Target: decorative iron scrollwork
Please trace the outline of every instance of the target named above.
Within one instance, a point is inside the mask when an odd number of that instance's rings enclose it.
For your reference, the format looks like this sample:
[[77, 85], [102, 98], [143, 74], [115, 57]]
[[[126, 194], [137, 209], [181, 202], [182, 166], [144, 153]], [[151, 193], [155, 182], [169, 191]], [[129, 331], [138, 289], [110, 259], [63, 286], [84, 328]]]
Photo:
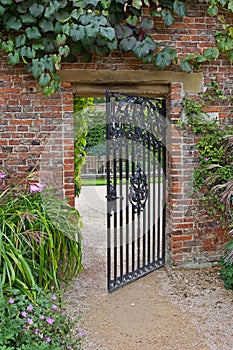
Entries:
[[144, 209], [148, 196], [148, 188], [147, 179], [145, 174], [141, 168], [139, 164], [138, 163], [136, 172], [134, 176], [131, 176], [130, 181], [130, 189], [129, 200], [133, 207], [134, 213], [140, 214]]

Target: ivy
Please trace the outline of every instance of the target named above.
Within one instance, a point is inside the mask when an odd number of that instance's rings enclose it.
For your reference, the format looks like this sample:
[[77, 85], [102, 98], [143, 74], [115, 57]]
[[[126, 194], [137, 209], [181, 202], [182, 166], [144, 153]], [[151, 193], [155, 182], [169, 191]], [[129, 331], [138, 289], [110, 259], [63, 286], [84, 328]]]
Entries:
[[[93, 55], [107, 55], [117, 49], [127, 52], [131, 52], [137, 57], [145, 62], [153, 62], [158, 68], [163, 69], [174, 63], [178, 64], [177, 51], [151, 38], [150, 31], [156, 28], [157, 17], [168, 27], [174, 23], [177, 16], [182, 18], [187, 15], [185, 1], [175, 0], [134, 0], [130, 2], [126, 0], [60, 0], [41, 0], [36, 2], [32, 0], [0, 0], [0, 47], [8, 56], [9, 64], [16, 65], [23, 62], [27, 71], [32, 73], [45, 93], [49, 95], [57, 91], [59, 87], [59, 76], [56, 72], [60, 70], [63, 61], [75, 61], [78, 55], [89, 61]], [[233, 27], [227, 23], [228, 14], [233, 12], [233, 0], [205, 0], [208, 5], [207, 13], [222, 23], [222, 30], [216, 33], [216, 45], [207, 49], [203, 54], [189, 55], [180, 60], [180, 68], [188, 73], [194, 68], [199, 68], [203, 62], [210, 61], [218, 58], [221, 53], [226, 53], [230, 62], [233, 63]], [[142, 7], [148, 7], [151, 15], [143, 18]]]

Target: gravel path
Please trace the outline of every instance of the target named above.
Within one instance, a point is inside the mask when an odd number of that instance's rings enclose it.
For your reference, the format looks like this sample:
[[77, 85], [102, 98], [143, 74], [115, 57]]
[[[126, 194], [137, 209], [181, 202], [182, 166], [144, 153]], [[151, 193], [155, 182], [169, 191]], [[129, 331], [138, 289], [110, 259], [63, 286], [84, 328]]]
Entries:
[[105, 222], [105, 196], [104, 189], [100, 187], [84, 187], [80, 198], [76, 204], [83, 218], [84, 224], [83, 232], [84, 242], [83, 260], [84, 270], [66, 291], [65, 298], [68, 312], [73, 315], [83, 311], [82, 328], [85, 338], [83, 350], [126, 350], [130, 349], [155, 350], [233, 350], [232, 318], [233, 314], [232, 303], [232, 291], [225, 291], [222, 281], [218, 279], [218, 269], [188, 270], [178, 270], [167, 266], [111, 294], [106, 292], [106, 271], [105, 242], [106, 237]]

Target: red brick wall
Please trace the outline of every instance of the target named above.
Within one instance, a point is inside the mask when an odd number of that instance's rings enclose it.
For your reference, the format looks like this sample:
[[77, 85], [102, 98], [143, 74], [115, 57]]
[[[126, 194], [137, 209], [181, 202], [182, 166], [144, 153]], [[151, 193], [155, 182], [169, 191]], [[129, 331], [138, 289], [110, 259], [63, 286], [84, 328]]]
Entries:
[[[58, 190], [73, 200], [74, 187], [73, 180], [73, 123], [72, 88], [69, 83], [62, 86], [60, 91], [54, 96], [49, 98], [42, 95], [33, 79], [25, 74], [22, 67], [14, 68], [8, 65], [3, 56], [0, 65], [0, 129], [1, 133], [0, 142], [0, 168], [8, 171], [12, 178], [17, 177], [25, 177], [31, 168], [41, 163], [40, 174], [42, 182], [54, 184]], [[194, 193], [190, 177], [197, 162], [197, 152], [195, 148], [195, 137], [176, 128], [176, 123], [182, 116], [181, 102], [184, 94], [181, 82], [173, 82], [167, 97], [167, 115], [169, 123], [168, 134], [168, 152], [167, 177], [168, 181], [167, 222], [167, 245], [170, 258], [175, 265], [204, 265], [217, 260], [225, 242], [226, 237], [214, 219], [209, 217], [199, 203], [197, 197]], [[153, 36], [155, 40], [159, 40], [179, 50], [179, 58], [198, 51], [202, 53], [205, 48], [211, 46], [214, 40], [215, 19], [210, 18], [205, 15], [205, 5], [198, 2], [189, 2], [188, 7], [188, 15], [183, 21], [178, 19], [172, 27], [167, 29], [161, 21], [157, 23]], [[95, 58], [90, 62], [86, 63], [80, 58], [75, 64], [64, 64], [62, 69], [86, 70], [90, 69], [103, 70], [122, 70], [126, 71], [138, 70], [153, 71], [157, 68], [152, 64], [147, 65], [128, 54], [116, 52], [107, 57]], [[216, 76], [220, 84], [220, 88], [230, 95], [233, 77], [232, 66], [222, 57], [215, 62], [203, 66], [204, 85]], [[210, 111], [217, 112], [223, 123], [232, 123], [232, 107], [226, 100], [211, 106]], [[170, 70], [180, 70], [174, 65]]]
[[41, 182], [46, 184], [55, 186], [59, 195], [63, 192], [65, 196], [73, 197], [74, 190], [73, 177], [74, 172], [73, 157], [73, 96], [69, 89], [63, 86], [58, 94], [52, 97], [47, 97], [42, 94], [33, 78], [25, 74], [22, 68], [12, 68], [2, 56], [0, 68], [0, 74], [1, 78], [0, 89], [0, 169], [8, 173], [10, 177], [7, 183], [17, 183], [22, 179], [27, 177], [32, 169], [40, 170], [38, 174]]

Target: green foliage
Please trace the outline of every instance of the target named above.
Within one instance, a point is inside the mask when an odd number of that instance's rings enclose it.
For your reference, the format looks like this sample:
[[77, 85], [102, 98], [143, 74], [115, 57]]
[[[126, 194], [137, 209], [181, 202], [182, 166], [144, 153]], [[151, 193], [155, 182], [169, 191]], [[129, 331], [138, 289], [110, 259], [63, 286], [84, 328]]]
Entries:
[[85, 163], [86, 153], [86, 140], [88, 129], [88, 117], [89, 113], [93, 110], [93, 98], [74, 98], [74, 135], [75, 139], [74, 144], [74, 160], [75, 176], [75, 180], [76, 196], [78, 197], [81, 191], [81, 171], [82, 167]]
[[37, 300], [33, 303], [24, 295], [18, 295], [13, 293], [10, 298], [4, 298], [1, 294], [0, 299], [0, 348], [7, 350], [13, 349], [24, 350], [28, 350], [32, 349], [39, 350], [81, 349], [82, 339], [82, 334], [81, 329], [75, 338], [72, 333], [72, 329], [74, 325], [77, 327], [80, 321], [80, 316], [77, 316], [75, 320], [71, 320], [61, 307], [60, 303], [56, 302], [60, 299], [54, 294], [46, 294], [41, 290], [38, 289], [37, 294]]
[[[184, 101], [184, 108], [186, 115], [188, 128], [191, 128], [192, 132], [197, 133], [200, 139], [197, 143], [197, 148], [199, 152], [199, 167], [194, 170], [193, 176], [195, 189], [202, 191], [202, 199], [210, 215], [214, 216], [218, 215], [221, 221], [223, 227], [228, 229], [231, 237], [233, 236], [233, 155], [232, 151], [233, 141], [233, 126], [224, 127], [216, 120], [210, 120], [208, 114], [202, 111], [206, 106], [214, 101], [227, 99], [225, 95], [219, 88], [217, 81], [213, 80], [209, 85], [205, 93], [200, 94], [200, 99], [195, 100], [187, 98]], [[221, 260], [221, 266], [223, 266], [220, 276], [224, 281], [226, 289], [233, 289], [233, 242], [231, 239], [226, 248], [226, 254]]]
[[81, 268], [81, 234], [79, 230], [80, 222], [80, 217], [78, 213], [74, 208], [70, 207], [66, 201], [57, 199], [53, 194], [53, 191], [44, 189], [42, 193], [28, 193], [17, 188], [17, 187], [12, 188], [0, 193], [0, 290], [7, 294], [11, 292], [12, 288], [19, 290], [30, 298], [35, 298], [36, 294], [35, 290], [36, 286], [42, 287], [46, 290], [53, 285], [59, 290], [61, 280], [67, 281], [79, 272]]
[[[130, 51], [145, 62], [153, 62], [158, 68], [163, 69], [173, 63], [177, 63], [177, 51], [153, 40], [150, 34], [151, 29], [156, 28], [156, 19], [161, 19], [167, 27], [172, 26], [178, 16], [182, 18], [187, 15], [185, 1], [175, 0], [134, 0], [130, 3], [126, 0], [99, 0], [81, 1], [65, 0], [59, 1], [55, 0], [49, 1], [41, 0], [36, 3], [32, 0], [25, 1], [21, 0], [0, 0], [0, 46], [8, 56], [9, 64], [16, 65], [23, 62], [27, 70], [37, 79], [45, 94], [50, 95], [57, 91], [59, 87], [60, 79], [57, 73], [60, 69], [63, 61], [75, 60], [77, 56], [81, 56], [88, 60], [93, 56], [107, 55], [116, 49], [120, 49], [126, 52]], [[232, 0], [205, 0], [208, 6], [207, 14], [222, 23], [222, 30], [216, 32], [216, 45], [209, 48], [202, 54], [191, 54], [180, 60], [180, 68], [189, 73], [194, 67], [199, 68], [203, 62], [217, 59], [220, 53], [227, 53], [229, 61], [233, 63], [233, 27], [226, 22], [228, 14], [233, 12], [233, 5]], [[150, 17], [142, 18], [142, 10], [145, 6], [150, 8]]]

